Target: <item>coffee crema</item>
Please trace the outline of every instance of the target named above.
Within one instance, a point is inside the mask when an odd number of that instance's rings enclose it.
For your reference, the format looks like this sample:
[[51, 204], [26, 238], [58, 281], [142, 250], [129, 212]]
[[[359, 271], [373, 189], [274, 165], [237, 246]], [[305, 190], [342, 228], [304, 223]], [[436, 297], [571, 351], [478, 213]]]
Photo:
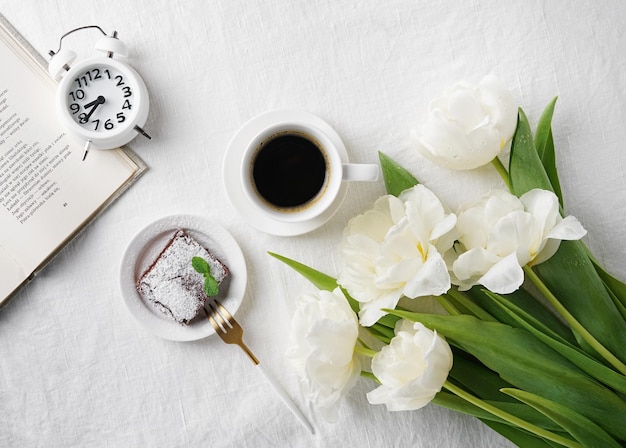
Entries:
[[313, 204], [315, 200], [325, 188], [328, 166], [325, 154], [319, 143], [312, 137], [304, 133], [293, 131], [282, 131], [269, 137], [259, 144], [253, 160], [251, 172], [253, 182], [259, 196], [269, 205], [284, 211], [299, 211]]

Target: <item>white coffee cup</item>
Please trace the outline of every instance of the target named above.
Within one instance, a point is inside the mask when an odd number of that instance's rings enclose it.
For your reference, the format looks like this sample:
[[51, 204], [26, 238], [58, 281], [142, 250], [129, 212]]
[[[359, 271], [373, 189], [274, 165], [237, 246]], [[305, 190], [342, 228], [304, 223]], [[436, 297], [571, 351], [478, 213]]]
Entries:
[[379, 167], [375, 164], [366, 164], [344, 163], [333, 141], [320, 129], [307, 123], [291, 122], [282, 122], [269, 125], [262, 130], [248, 143], [241, 161], [240, 176], [243, 190], [248, 200], [261, 212], [278, 221], [296, 223], [310, 220], [319, 216], [331, 206], [339, 194], [343, 181], [374, 181], [378, 179]]

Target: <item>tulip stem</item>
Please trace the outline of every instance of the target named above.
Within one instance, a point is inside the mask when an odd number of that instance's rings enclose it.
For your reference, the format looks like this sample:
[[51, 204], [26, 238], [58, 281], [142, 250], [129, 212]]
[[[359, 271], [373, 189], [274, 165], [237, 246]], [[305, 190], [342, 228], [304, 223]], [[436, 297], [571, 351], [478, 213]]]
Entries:
[[444, 294], [440, 296], [436, 296], [436, 299], [439, 303], [445, 310], [449, 314], [453, 316], [457, 316], [462, 314], [461, 311], [456, 308], [450, 301], [447, 296], [447, 294]]
[[464, 293], [452, 287], [445, 295], [460, 305], [464, 307], [476, 317], [481, 320], [486, 321], [497, 322], [497, 320], [490, 314], [468, 298]]
[[360, 345], [356, 345], [354, 349], [354, 353], [360, 355], [367, 356], [365, 357], [373, 358], [378, 352]]
[[534, 425], [524, 420], [498, 408], [480, 399], [447, 381], [443, 385], [443, 387], [459, 397], [481, 409], [488, 412], [497, 417], [517, 427], [543, 438], [554, 442], [569, 448], [582, 448], [582, 445], [574, 441]]
[[605, 347], [579, 322], [576, 319], [560, 302], [532, 269], [527, 265], [523, 268], [527, 278], [530, 279], [559, 314], [570, 326], [576, 332], [601, 356], [623, 375], [626, 375], [626, 365], [623, 363]]
[[511, 190], [511, 187], [509, 178], [509, 174], [507, 170], [503, 164], [497, 156], [491, 161], [492, 164], [500, 175], [508, 189]]
[[365, 371], [361, 371], [361, 376], [365, 378], [367, 378], [376, 382], [379, 384], [380, 384], [380, 380], [371, 372]]

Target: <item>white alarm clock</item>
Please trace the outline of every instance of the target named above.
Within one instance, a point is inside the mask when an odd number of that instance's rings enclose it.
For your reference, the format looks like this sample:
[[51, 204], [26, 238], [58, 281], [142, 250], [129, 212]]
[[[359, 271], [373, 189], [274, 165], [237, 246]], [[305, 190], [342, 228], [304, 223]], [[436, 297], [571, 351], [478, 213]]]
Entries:
[[[85, 158], [90, 148], [106, 150], [119, 147], [129, 142], [139, 134], [151, 138], [143, 129], [148, 115], [149, 101], [147, 89], [140, 75], [130, 65], [113, 58], [114, 55], [127, 56], [126, 46], [117, 37], [117, 31], [109, 37], [99, 26], [87, 26], [75, 29], [63, 35], [57, 52], [50, 51], [49, 73], [56, 79], [62, 78], [58, 86], [56, 97], [56, 110], [61, 122], [70, 133], [85, 143]], [[77, 56], [75, 52], [61, 48], [63, 38], [76, 31], [95, 27], [105, 35], [96, 42], [96, 49], [104, 53], [100, 56], [94, 57], [71, 65]]]

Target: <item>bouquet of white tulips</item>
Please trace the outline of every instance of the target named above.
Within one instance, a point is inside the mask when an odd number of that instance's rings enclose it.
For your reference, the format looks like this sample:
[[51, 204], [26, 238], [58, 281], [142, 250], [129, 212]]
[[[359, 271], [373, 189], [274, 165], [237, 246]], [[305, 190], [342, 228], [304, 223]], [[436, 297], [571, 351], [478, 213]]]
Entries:
[[[563, 214], [563, 200], [557, 175], [551, 125], [555, 101], [550, 102], [540, 119], [534, 137], [524, 112], [514, 107], [512, 95], [497, 78], [488, 75], [478, 86], [456, 85], [430, 104], [428, 119], [415, 135], [418, 150], [426, 157], [450, 169], [472, 169], [491, 162], [501, 175], [507, 189], [493, 191], [453, 213], [408, 171], [386, 155], [379, 154], [388, 194], [378, 199], [371, 209], [352, 219], [346, 227], [338, 253], [343, 267], [334, 277], [277, 254], [271, 254], [309, 279], [319, 290], [299, 298], [293, 322], [292, 341], [287, 360], [301, 378], [307, 398], [316, 404], [329, 422], [335, 419], [342, 400], [361, 375], [371, 378], [375, 387], [366, 395], [371, 404], [385, 404], [390, 411], [416, 410], [431, 402], [476, 417], [518, 445], [537, 447], [625, 447], [626, 439], [626, 285], [605, 271], [580, 240], [586, 232], [576, 218]], [[411, 304], [426, 297], [435, 297], [445, 312], [433, 314], [411, 311]], [[508, 170], [497, 156], [510, 143]]]

